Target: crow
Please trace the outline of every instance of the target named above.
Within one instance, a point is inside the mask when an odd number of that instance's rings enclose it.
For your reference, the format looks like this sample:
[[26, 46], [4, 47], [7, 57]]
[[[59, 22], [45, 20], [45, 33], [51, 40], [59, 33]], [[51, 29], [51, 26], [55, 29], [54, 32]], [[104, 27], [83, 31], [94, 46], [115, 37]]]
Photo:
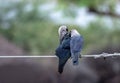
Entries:
[[80, 53], [82, 49], [83, 45], [83, 38], [78, 32], [76, 29], [74, 29], [70, 31], [71, 36], [70, 45], [71, 57], [72, 57], [73, 65], [78, 65], [79, 61], [79, 59], [78, 61], [79, 57], [81, 57], [81, 54]]
[[68, 32], [68, 28], [65, 26], [61, 26], [58, 31], [60, 40], [60, 44], [56, 50], [55, 51], [55, 55], [59, 58], [58, 71], [60, 74], [62, 73], [65, 65], [67, 61], [71, 56], [70, 47], [70, 34]]

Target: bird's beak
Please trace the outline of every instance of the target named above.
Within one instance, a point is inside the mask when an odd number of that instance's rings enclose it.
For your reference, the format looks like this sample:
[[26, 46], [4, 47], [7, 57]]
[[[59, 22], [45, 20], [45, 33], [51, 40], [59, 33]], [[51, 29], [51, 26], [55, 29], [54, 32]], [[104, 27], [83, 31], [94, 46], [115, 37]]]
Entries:
[[62, 43], [63, 39], [66, 34], [66, 32], [63, 32], [60, 36], [60, 45]]

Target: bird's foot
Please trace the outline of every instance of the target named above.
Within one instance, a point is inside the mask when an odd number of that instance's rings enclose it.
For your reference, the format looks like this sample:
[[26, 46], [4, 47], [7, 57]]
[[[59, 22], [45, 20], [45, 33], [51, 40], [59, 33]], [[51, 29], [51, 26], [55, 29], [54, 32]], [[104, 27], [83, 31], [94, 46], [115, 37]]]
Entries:
[[73, 61], [73, 65], [78, 65], [78, 61]]

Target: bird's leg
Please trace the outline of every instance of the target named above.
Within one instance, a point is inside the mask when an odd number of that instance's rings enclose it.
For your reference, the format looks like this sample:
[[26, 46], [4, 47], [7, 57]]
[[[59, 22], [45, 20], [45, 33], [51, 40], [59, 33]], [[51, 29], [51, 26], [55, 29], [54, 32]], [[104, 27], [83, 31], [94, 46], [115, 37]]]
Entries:
[[82, 58], [81, 54], [80, 53], [79, 58]]
[[73, 58], [74, 57], [74, 53], [71, 52], [71, 58]]

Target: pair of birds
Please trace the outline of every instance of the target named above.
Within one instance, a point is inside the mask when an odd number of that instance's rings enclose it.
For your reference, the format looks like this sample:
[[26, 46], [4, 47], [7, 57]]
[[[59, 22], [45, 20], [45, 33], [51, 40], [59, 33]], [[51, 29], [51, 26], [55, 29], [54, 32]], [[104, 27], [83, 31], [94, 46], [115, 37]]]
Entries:
[[59, 58], [58, 72], [61, 74], [63, 71], [65, 65], [67, 61], [71, 56], [73, 64], [74, 65], [78, 65], [79, 63], [79, 59], [78, 61], [79, 57], [81, 57], [80, 53], [82, 49], [83, 43], [83, 38], [76, 29], [71, 30], [69, 33], [68, 28], [69, 27], [62, 25], [64, 26], [60, 26], [58, 30], [59, 37], [60, 41], [60, 43], [58, 47], [55, 51], [56, 56]]

